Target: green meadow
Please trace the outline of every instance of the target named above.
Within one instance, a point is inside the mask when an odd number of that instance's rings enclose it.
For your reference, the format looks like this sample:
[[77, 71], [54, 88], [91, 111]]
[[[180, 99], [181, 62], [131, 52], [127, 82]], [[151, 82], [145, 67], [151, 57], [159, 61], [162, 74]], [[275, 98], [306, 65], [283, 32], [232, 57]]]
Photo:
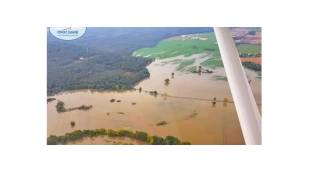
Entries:
[[238, 51], [238, 53], [261, 53], [261, 45], [244, 44], [238, 44], [240, 45], [236, 46]]
[[194, 64], [195, 63], [195, 59], [190, 59], [192, 60], [186, 60], [180, 63], [177, 69], [179, 71], [183, 70], [187, 67]]
[[[186, 57], [185, 60], [170, 61], [169, 63], [179, 64], [177, 70], [182, 71], [190, 71], [195, 69], [199, 66], [194, 66], [196, 59], [188, 59], [186, 58], [194, 54], [201, 54], [206, 52], [211, 55], [203, 57], [207, 59], [200, 63], [201, 66], [213, 69], [220, 68], [224, 68], [223, 64], [214, 32], [208, 33], [192, 34], [186, 35], [182, 35], [177, 38], [171, 38], [165, 39], [159, 42], [153, 47], [147, 48], [143, 48], [136, 50], [133, 54], [133, 56], [140, 56], [147, 57], [155, 59], [155, 58], [159, 59], [174, 58], [172, 57], [182, 56]], [[237, 47], [238, 53], [261, 53], [261, 45], [238, 44]], [[224, 80], [226, 79], [217, 77], [213, 79], [219, 79]], [[255, 28], [247, 28], [250, 29], [257, 29]], [[166, 61], [164, 65], [168, 63]]]
[[[211, 50], [219, 51], [218, 46], [215, 42], [216, 42], [215, 34], [213, 33], [204, 33], [200, 34], [195, 34], [185, 35], [187, 36], [185, 39], [181, 38], [177, 40], [175, 39], [165, 39], [161, 41], [155, 46], [151, 48], [143, 48], [139, 49], [134, 52], [134, 56], [143, 56], [153, 58], [157, 58], [162, 59], [183, 55], [186, 57], [190, 56], [194, 54], [199, 54], [203, 53], [207, 51], [206, 49], [208, 48]], [[194, 37], [207, 38], [207, 40], [197, 40], [191, 38], [196, 38]]]

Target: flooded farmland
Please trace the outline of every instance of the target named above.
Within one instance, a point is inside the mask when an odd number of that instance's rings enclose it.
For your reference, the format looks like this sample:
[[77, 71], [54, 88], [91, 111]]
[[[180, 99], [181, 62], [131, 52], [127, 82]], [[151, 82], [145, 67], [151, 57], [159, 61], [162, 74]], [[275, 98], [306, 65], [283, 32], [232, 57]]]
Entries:
[[[150, 78], [144, 80], [136, 85], [137, 90], [123, 92], [103, 91], [101, 92], [88, 90], [84, 90], [63, 92], [53, 96], [56, 100], [48, 103], [47, 108], [47, 136], [54, 135], [63, 135], [78, 130], [103, 128], [117, 130], [126, 128], [131, 131], [143, 131], [151, 135], [156, 135], [164, 138], [169, 135], [174, 136], [183, 141], [188, 141], [195, 145], [204, 145], [241, 144], [245, 144], [230, 90], [228, 82], [223, 80], [214, 80], [215, 75], [226, 77], [225, 72], [223, 68], [213, 69], [213, 74], [202, 73], [202, 74], [191, 73], [186, 71], [177, 71], [180, 60], [195, 60], [195, 65], [198, 65], [204, 58], [200, 55], [193, 55], [189, 57], [179, 57], [157, 60], [152, 63], [147, 67], [150, 73]], [[259, 75], [253, 71], [246, 69], [246, 74], [248, 78], [252, 80], [250, 85], [253, 92], [260, 111], [261, 113], [261, 79], [255, 78]], [[56, 109], [57, 100], [64, 101], [66, 109], [84, 105], [92, 105], [93, 107], [87, 111], [78, 110], [62, 113], [58, 113]], [[69, 144], [109, 144], [102, 138], [87, 138], [80, 141]], [[219, 101], [228, 96], [229, 102], [225, 104], [218, 101], [214, 107], [211, 101], [215, 96]], [[165, 120], [168, 124], [160, 126], [156, 124]], [[152, 95], [148, 93], [150, 91], [157, 91], [159, 95]], [[71, 127], [70, 122], [75, 120], [75, 127]], [[110, 102], [111, 99], [121, 100], [121, 102]], [[129, 143], [132, 140], [128, 140], [119, 139], [123, 142]], [[170, 79], [169, 83], [163, 82], [166, 78]], [[138, 90], [141, 86], [142, 91]]]

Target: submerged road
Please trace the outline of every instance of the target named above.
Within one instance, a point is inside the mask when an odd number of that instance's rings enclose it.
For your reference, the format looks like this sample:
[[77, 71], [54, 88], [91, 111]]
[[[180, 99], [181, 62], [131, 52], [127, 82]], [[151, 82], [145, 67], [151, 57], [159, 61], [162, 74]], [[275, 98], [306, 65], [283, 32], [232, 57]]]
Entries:
[[[215, 101], [212, 99], [206, 99], [198, 98], [190, 97], [176, 96], [166, 95], [166, 97], [176, 98], [185, 99], [196, 100], [211, 101]], [[214, 100], [217, 102], [224, 102], [224, 100]], [[227, 101], [227, 103], [234, 103], [234, 101]], [[146, 91], [144, 92], [148, 93], [151, 91], [144, 90], [141, 91]], [[163, 95], [164, 97], [164, 94], [160, 93], [158, 93], [158, 95]], [[261, 106], [261, 104], [258, 103], [256, 104]]]
[[[188, 97], [174, 96], [167, 95], [166, 97], [180, 98], [185, 99], [199, 100], [210, 101], [215, 101], [212, 99], [208, 99], [196, 98]], [[214, 100], [217, 102], [225, 102], [222, 100]], [[232, 101], [227, 101], [227, 103], [235, 103]]]
[[[196, 98], [188, 97], [176, 96], [172, 96], [168, 95], [166, 97], [178, 98], [187, 99], [198, 100], [211, 101], [215, 101], [212, 99], [208, 99]], [[222, 100], [214, 100], [217, 102], [225, 102]], [[234, 103], [234, 101], [227, 101], [227, 103]], [[258, 104], [256, 105], [260, 105], [262, 104]]]

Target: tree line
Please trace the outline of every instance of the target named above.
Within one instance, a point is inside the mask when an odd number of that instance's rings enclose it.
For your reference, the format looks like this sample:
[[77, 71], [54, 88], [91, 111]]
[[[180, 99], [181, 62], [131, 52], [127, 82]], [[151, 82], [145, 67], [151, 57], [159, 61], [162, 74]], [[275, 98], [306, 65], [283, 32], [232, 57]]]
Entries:
[[161, 137], [155, 136], [150, 136], [145, 132], [138, 131], [134, 132], [126, 130], [117, 130], [117, 131], [110, 129], [105, 130], [107, 129], [99, 128], [101, 129], [91, 130], [75, 130], [75, 131], [71, 133], [67, 133], [64, 135], [60, 136], [50, 135], [47, 139], [47, 145], [67, 144], [68, 142], [78, 140], [84, 137], [97, 137], [101, 135], [106, 135], [110, 137], [127, 137], [146, 142], [152, 145], [191, 145], [191, 143], [189, 142], [182, 142], [177, 138], [173, 136], [167, 136], [165, 139]]
[[48, 97], [47, 102], [50, 102], [57, 99], [54, 98], [49, 98]]
[[242, 62], [242, 65], [246, 68], [256, 71], [261, 71], [261, 65], [251, 62]]
[[57, 105], [55, 106], [57, 110], [57, 112], [66, 112], [74, 110], [88, 110], [92, 108], [94, 106], [90, 105], [88, 106], [84, 105], [77, 107], [67, 109], [64, 107], [65, 103], [61, 101], [58, 101]]
[[248, 53], [250, 54], [246, 53], [239, 53], [239, 57], [261, 57], [261, 53]]

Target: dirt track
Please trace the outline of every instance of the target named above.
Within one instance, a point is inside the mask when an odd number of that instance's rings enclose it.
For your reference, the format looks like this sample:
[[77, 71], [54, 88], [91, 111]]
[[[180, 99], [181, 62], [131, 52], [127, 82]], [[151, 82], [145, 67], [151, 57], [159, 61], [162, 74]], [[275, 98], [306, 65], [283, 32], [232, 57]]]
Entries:
[[261, 32], [256, 32], [256, 34], [254, 35], [247, 35], [241, 39], [236, 41], [236, 42], [250, 44], [261, 44], [262, 42], [261, 36]]
[[262, 39], [261, 32], [256, 32], [256, 34], [254, 35], [249, 35], [248, 33], [249, 31], [245, 29], [241, 28], [234, 28], [236, 29], [231, 29], [231, 33], [234, 38], [237, 37], [237, 38], [239, 37], [243, 37], [237, 40], [235, 40], [236, 43], [249, 44], [262, 44]]
[[262, 58], [260, 57], [251, 57], [249, 58], [240, 58], [242, 62], [251, 62], [262, 65]]
[[247, 35], [249, 31], [243, 28], [233, 28], [235, 29], [231, 29], [231, 33], [233, 37], [239, 37], [246, 36]]

